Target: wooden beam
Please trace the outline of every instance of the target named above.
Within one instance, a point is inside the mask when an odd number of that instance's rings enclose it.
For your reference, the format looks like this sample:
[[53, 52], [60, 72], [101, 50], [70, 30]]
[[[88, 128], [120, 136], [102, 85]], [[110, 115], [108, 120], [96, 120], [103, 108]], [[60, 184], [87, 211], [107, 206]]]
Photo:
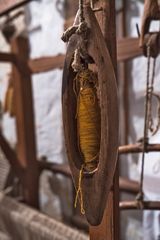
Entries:
[[32, 0], [1, 0], [0, 5], [0, 17], [7, 14], [11, 11], [16, 9], [24, 5], [25, 4], [29, 3], [30, 1], [34, 1]]
[[11, 46], [12, 52], [18, 56], [16, 60], [16, 65], [13, 65], [12, 72], [14, 92], [16, 122], [17, 136], [17, 156], [20, 164], [23, 169], [25, 169], [25, 174], [24, 174], [22, 183], [23, 187], [23, 197], [26, 203], [34, 207], [38, 207], [39, 177], [39, 172], [38, 163], [36, 159], [36, 143], [35, 139], [34, 116], [33, 104], [32, 89], [32, 85], [30, 73], [28, 66], [29, 48], [27, 39], [23, 37], [17, 37], [11, 41]]
[[[59, 55], [51, 57], [45, 57], [34, 59], [32, 59], [28, 60], [28, 66], [32, 74], [49, 71], [57, 68], [62, 69], [64, 64], [65, 55], [61, 54], [59, 54]], [[118, 61], [125, 61], [142, 55], [142, 50], [139, 48], [138, 43], [138, 38], [122, 38], [124, 39], [119, 39], [117, 42], [117, 47], [118, 51], [117, 56]], [[15, 63], [16, 56], [15, 55], [10, 53], [6, 53], [0, 52], [0, 62], [10, 62]]]
[[[90, 240], [103, 240], [101, 239], [110, 240], [118, 240], [119, 238], [119, 182], [118, 165], [117, 167], [113, 184], [113, 189], [110, 193], [108, 199], [106, 209], [104, 213], [103, 219], [100, 225], [96, 227], [90, 227]], [[115, 72], [116, 74], [117, 70], [117, 62], [116, 41], [116, 36], [115, 15], [116, 15], [115, 10], [115, 0], [110, 1], [106, 1], [100, 0], [99, 1], [95, 3], [95, 7], [100, 8], [98, 7], [102, 7], [103, 11], [99, 12], [96, 13], [97, 18], [105, 39], [111, 58]]]
[[139, 56], [142, 56], [142, 50], [139, 46], [139, 39], [137, 38], [121, 38], [123, 39], [119, 39], [117, 43], [117, 60], [119, 61], [123, 61], [130, 60]]
[[132, 194], [138, 194], [139, 190], [139, 183], [136, 181], [130, 180], [126, 178], [120, 177], [119, 180], [120, 191], [123, 192], [129, 193]]
[[[136, 153], [141, 153], [143, 151], [143, 147], [142, 143], [135, 143], [137, 144], [132, 144], [121, 146], [119, 148], [119, 154]], [[160, 150], [160, 144], [148, 144], [146, 147], [146, 152], [159, 152]]]
[[51, 162], [39, 161], [38, 160], [39, 166], [41, 171], [46, 170], [48, 170], [54, 173], [54, 174], [58, 173], [56, 174], [61, 174], [67, 177], [71, 178], [71, 172], [69, 167], [68, 164], [59, 164]]
[[[58, 68], [62, 69], [64, 64], [65, 55], [61, 54], [58, 55], [53, 57], [45, 57], [37, 59], [33, 59], [29, 60], [28, 64], [30, 69], [33, 74], [43, 72], [52, 70]], [[123, 61], [131, 59], [139, 56], [142, 55], [142, 50], [139, 48], [138, 43], [138, 38], [123, 38], [125, 39], [118, 40], [117, 43], [117, 47], [118, 51], [117, 56], [118, 61]]]
[[15, 58], [16, 56], [14, 54], [10, 53], [6, 53], [0, 52], [0, 62], [10, 63], [14, 63], [15, 62]]
[[28, 65], [30, 69], [33, 74], [43, 72], [49, 71], [54, 69], [58, 68], [62, 69], [64, 64], [65, 55], [61, 54], [58, 55], [53, 57], [46, 57], [35, 59], [33, 59], [29, 60]]
[[120, 202], [119, 206], [121, 211], [122, 210], [160, 210], [160, 202], [158, 201], [145, 201], [141, 203], [137, 201], [123, 201], [124, 202]]

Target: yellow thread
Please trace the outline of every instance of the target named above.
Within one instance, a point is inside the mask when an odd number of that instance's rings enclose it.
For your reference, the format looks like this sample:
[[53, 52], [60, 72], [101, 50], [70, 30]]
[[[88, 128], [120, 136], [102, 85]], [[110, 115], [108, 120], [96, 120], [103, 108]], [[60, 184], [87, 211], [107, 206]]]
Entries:
[[100, 109], [98, 100], [97, 95], [96, 85], [97, 81], [95, 74], [90, 70], [89, 69], [85, 69], [85, 70], [79, 72], [76, 77], [75, 82], [76, 86], [75, 88], [78, 93], [77, 106], [77, 115], [76, 113], [77, 121], [77, 128], [78, 142], [79, 148], [83, 158], [84, 166], [85, 170], [89, 171], [93, 171], [97, 166], [97, 161], [99, 153], [100, 145], [100, 133], [101, 129], [100, 120]]
[[78, 190], [77, 188], [76, 194], [74, 206], [76, 208], [77, 207], [78, 197], [80, 194], [80, 201], [81, 213], [84, 214], [85, 214], [85, 212], [83, 204], [83, 196], [81, 184], [82, 184], [83, 170], [84, 165], [82, 165], [81, 168], [79, 175], [78, 186]]
[[81, 213], [85, 215], [85, 211], [83, 205], [82, 180], [84, 170], [88, 172], [94, 171], [97, 167], [98, 163], [98, 159], [100, 147], [101, 125], [100, 108], [96, 88], [97, 80], [96, 76], [91, 70], [87, 69], [83, 69], [77, 73], [74, 83], [73, 89], [77, 98], [77, 110], [76, 114], [77, 122], [77, 132], [78, 144], [79, 150], [82, 156], [83, 162], [80, 170], [78, 184], [74, 206], [77, 206], [78, 197], [80, 194], [80, 199]]

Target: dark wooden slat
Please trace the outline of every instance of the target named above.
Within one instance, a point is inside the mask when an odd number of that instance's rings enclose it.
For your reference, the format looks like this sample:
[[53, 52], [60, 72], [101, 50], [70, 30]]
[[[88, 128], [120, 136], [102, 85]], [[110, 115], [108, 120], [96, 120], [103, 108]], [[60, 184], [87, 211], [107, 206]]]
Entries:
[[[142, 204], [136, 201], [123, 201], [125, 202], [120, 202], [119, 206], [120, 208], [120, 210], [138, 210], [142, 209], [147, 210], [160, 210], [160, 202], [158, 201], [144, 201]], [[143, 205], [143, 209], [142, 207]]]
[[[140, 143], [135, 143], [137, 144], [132, 144], [121, 146], [119, 148], [119, 154], [134, 153], [141, 153], [143, 150], [143, 145]], [[147, 151], [145, 152], [159, 152], [160, 150], [160, 144], [148, 144], [147, 148], [146, 146]]]
[[15, 62], [15, 55], [11, 53], [6, 53], [0, 52], [0, 62], [4, 62], [13, 63]]
[[34, 1], [32, 0], [1, 0], [0, 3], [0, 17], [4, 15], [9, 13], [10, 11], [14, 10], [19, 7], [20, 7], [25, 4], [29, 3], [30, 1]]
[[32, 73], [38, 73], [52, 70], [58, 68], [62, 69], [64, 64], [65, 55], [61, 54], [53, 57], [45, 57], [37, 59], [29, 60], [28, 64], [30, 69]]
[[121, 38], [123, 39], [119, 39], [117, 43], [118, 48], [117, 49], [117, 57], [118, 61], [124, 61], [129, 60], [142, 55], [142, 50], [139, 46], [139, 39], [137, 38]]

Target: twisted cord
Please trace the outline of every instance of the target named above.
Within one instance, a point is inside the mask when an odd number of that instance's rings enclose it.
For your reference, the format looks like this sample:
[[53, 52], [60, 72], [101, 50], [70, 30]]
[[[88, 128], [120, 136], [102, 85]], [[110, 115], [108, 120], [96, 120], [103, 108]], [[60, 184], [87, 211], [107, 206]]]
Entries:
[[137, 199], [138, 200], [143, 202], [144, 198], [143, 186], [144, 180], [144, 169], [145, 157], [146, 147], [148, 143], [148, 116], [149, 94], [149, 86], [150, 70], [150, 46], [148, 46], [147, 49], [147, 60], [148, 58], [147, 65], [147, 74], [146, 91], [145, 106], [145, 110], [144, 127], [144, 133], [143, 144], [142, 161], [141, 167], [140, 184], [140, 190], [138, 194]]
[[79, 15], [79, 19], [80, 23], [84, 22], [85, 18], [84, 20], [84, 7], [83, 9], [84, 0], [79, 0], [79, 10], [80, 14]]

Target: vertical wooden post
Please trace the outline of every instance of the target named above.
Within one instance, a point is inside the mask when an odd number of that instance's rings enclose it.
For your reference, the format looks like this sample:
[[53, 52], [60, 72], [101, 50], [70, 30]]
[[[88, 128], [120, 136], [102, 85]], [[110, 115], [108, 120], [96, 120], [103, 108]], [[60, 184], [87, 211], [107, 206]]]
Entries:
[[38, 207], [38, 192], [39, 178], [38, 163], [36, 159], [36, 145], [35, 138], [34, 117], [32, 91], [31, 75], [27, 65], [29, 54], [29, 49], [28, 42], [27, 38], [21, 37], [17, 37], [11, 41], [11, 48], [13, 53], [17, 55], [18, 59], [12, 70], [12, 74], [14, 87], [15, 105], [16, 122], [17, 134], [17, 153], [19, 161], [20, 166], [24, 169], [24, 175], [22, 181], [23, 193], [24, 201], [31, 206]]
[[[118, 240], [119, 238], [119, 176], [118, 165], [117, 167], [113, 183], [113, 187], [110, 193], [104, 214], [103, 219], [101, 223], [98, 227], [90, 227], [90, 240]], [[102, 0], [98, 0], [97, 5], [95, 2], [95, 7], [102, 7], [104, 11], [96, 13], [98, 21], [102, 31], [109, 51], [115, 71], [116, 73], [117, 69], [117, 61], [116, 40], [116, 34], [115, 13], [115, 0], [110, 0], [106, 1]]]
[[[120, 62], [118, 65], [118, 80], [120, 80], [119, 84], [120, 92], [120, 97], [121, 101], [120, 105], [122, 110], [121, 111], [120, 121], [121, 125], [120, 128], [124, 130], [120, 133], [121, 137], [120, 142], [121, 145], [125, 145], [128, 144], [129, 123], [128, 121], [129, 119], [129, 108], [128, 103], [129, 105], [128, 91], [127, 64], [127, 62]], [[117, 17], [118, 19], [118, 27], [119, 33], [118, 37], [121, 38], [126, 37], [126, 9], [127, 7], [126, 0], [123, 0], [122, 3], [123, 3], [122, 10], [118, 15]]]

